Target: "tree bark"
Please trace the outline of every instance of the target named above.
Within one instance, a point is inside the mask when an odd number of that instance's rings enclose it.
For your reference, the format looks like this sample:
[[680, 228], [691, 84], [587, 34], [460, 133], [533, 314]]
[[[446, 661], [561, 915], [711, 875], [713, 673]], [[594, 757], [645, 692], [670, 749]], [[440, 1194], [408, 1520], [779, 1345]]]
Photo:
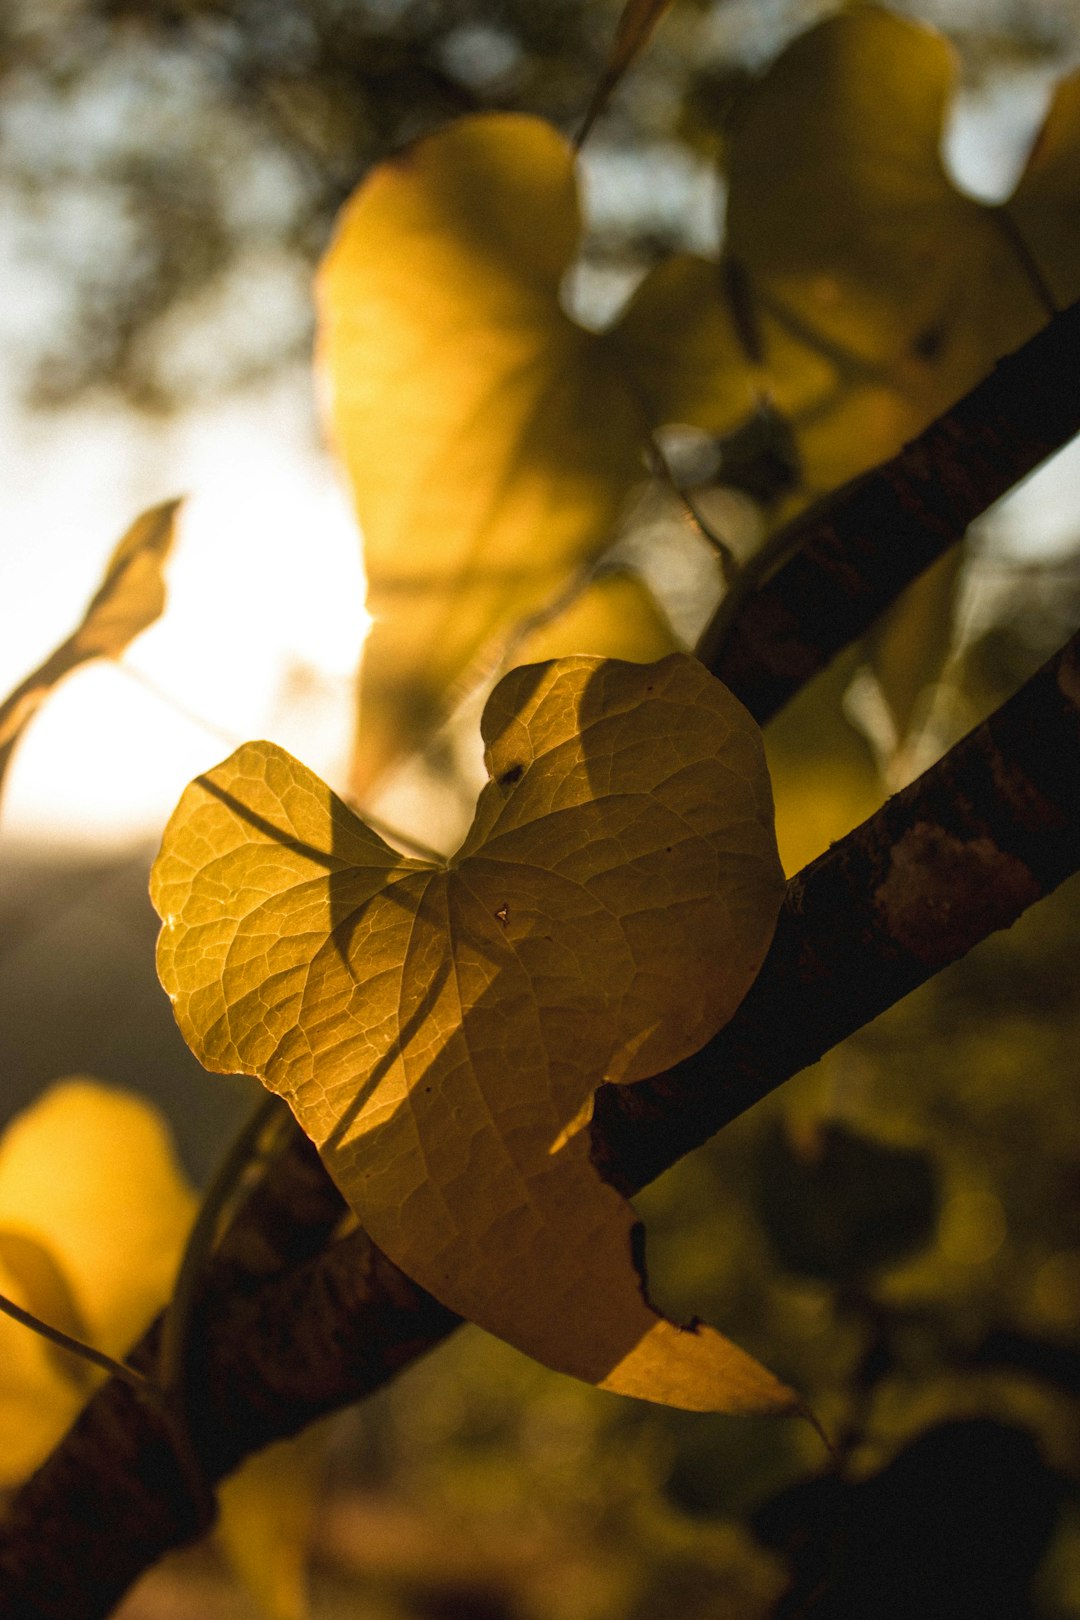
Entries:
[[1080, 431], [1080, 302], [1059, 315], [1019, 350], [999, 361], [990, 375], [888, 462], [857, 479], [800, 516], [788, 528], [782, 550], [788, 559], [741, 608], [729, 630], [723, 605], [700, 641], [699, 655], [763, 725], [816, 673], [868, 628], [919, 574], [963, 535], [971, 522]]

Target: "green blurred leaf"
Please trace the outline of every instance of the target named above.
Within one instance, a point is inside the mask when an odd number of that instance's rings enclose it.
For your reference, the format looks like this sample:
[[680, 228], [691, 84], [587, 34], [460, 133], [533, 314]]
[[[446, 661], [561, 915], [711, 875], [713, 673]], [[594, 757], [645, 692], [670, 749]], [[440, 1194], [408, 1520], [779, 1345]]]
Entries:
[[795, 1137], [780, 1120], [763, 1136], [759, 1151], [757, 1201], [759, 1214], [779, 1263], [792, 1272], [841, 1285], [913, 1257], [930, 1243], [936, 1228], [939, 1203], [938, 1175], [928, 1153], [874, 1140], [837, 1121], [819, 1124]]

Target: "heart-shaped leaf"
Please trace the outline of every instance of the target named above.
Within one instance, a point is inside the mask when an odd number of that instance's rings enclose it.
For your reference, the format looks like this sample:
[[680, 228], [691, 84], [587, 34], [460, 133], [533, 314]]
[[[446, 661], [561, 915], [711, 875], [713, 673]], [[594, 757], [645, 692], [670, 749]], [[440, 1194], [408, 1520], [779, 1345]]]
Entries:
[[185, 1037], [207, 1068], [256, 1074], [286, 1098], [370, 1235], [399, 1265], [445, 1303], [551, 1366], [617, 1391], [693, 1409], [741, 1411], [791, 1407], [792, 1393], [711, 1328], [678, 1329], [650, 1307], [637, 1265], [634, 1212], [592, 1167], [586, 1125], [596, 1084], [640, 1079], [698, 1049], [731, 1015], [755, 976], [771, 936], [782, 890], [760, 734], [739, 703], [692, 658], [680, 653], [649, 666], [580, 657], [513, 670], [494, 691], [482, 720], [489, 774], [469, 837], [445, 869], [398, 856], [301, 764], [270, 743], [251, 743], [189, 787], [168, 826], [152, 879], [152, 898], [163, 920], [158, 969]]
[[1047, 318], [1046, 284], [1061, 302], [1077, 293], [1080, 96], [1070, 80], [1061, 89], [1016, 195], [1004, 208], [993, 208], [958, 190], [942, 164], [943, 125], [956, 80], [957, 54], [935, 31], [870, 4], [845, 10], [797, 38], [770, 67], [748, 97], [729, 149], [726, 257], [721, 265], [687, 256], [659, 265], [645, 280], [613, 334], [631, 364], [653, 421], [681, 421], [721, 435], [763, 394], [794, 426], [803, 473], [802, 503], [885, 459], [987, 373], [996, 359], [1028, 338]]

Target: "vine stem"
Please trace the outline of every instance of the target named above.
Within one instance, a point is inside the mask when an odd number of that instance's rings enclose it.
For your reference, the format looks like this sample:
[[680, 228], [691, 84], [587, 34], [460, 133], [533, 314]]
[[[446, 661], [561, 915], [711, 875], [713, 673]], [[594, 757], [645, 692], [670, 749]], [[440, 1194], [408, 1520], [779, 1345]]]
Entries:
[[670, 488], [693, 526], [714, 552], [719, 562], [722, 578], [729, 593], [734, 590], [743, 573], [743, 569], [729, 543], [703, 516], [689, 493], [677, 479], [667, 457], [654, 435], [650, 447], [654, 473]]
[[53, 1326], [0, 1292], [0, 1311], [56, 1346], [93, 1365], [104, 1372], [121, 1380], [142, 1394], [151, 1393], [154, 1388], [153, 1381], [133, 1367], [108, 1355], [104, 1352]]

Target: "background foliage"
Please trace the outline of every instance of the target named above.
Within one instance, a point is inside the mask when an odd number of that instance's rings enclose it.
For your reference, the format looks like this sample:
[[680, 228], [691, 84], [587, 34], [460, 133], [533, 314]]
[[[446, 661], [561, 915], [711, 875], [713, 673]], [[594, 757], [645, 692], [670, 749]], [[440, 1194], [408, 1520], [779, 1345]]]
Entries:
[[[1080, 1610], [1076, 1319], [1080, 1303], [1080, 1133], [1073, 1103], [1080, 896], [1073, 884], [738, 1123], [643, 1196], [657, 1296], [673, 1314], [701, 1308], [807, 1395], [840, 1442], [839, 1466], [825, 1471], [818, 1441], [799, 1426], [693, 1418], [613, 1400], [553, 1376], [470, 1329], [335, 1429], [314, 1537], [314, 1612], [387, 1620], [444, 1615], [650, 1620], [680, 1606], [700, 1616], [833, 1615], [896, 1614], [1063, 1616]], [[452, 114], [497, 106], [539, 112], [572, 131], [600, 71], [617, 8], [564, 4], [288, 3], [26, 4], [5, 11], [1, 40], [0, 184], [14, 204], [19, 262], [38, 317], [12, 336], [34, 406], [58, 408], [90, 389], [118, 392], [139, 408], [163, 412], [248, 383], [308, 353], [310, 271], [335, 211], [371, 161]], [[976, 536], [962, 581], [969, 631], [940, 685], [955, 579], [914, 687], [909, 618], [901, 656], [880, 640], [873, 686], [860, 652], [819, 681], [769, 731], [785, 864], [792, 871], [868, 812], [897, 781], [1006, 694], [1076, 622], [1079, 589], [1072, 545], [1049, 563], [1018, 563], [996, 522]], [[690, 195], [704, 160], [722, 159], [746, 77], [817, 7], [677, 6], [596, 136], [594, 213], [575, 287], [579, 313], [599, 319], [635, 276], [672, 249], [713, 247], [716, 220], [666, 200]], [[935, 19], [960, 35], [969, 89], [1017, 70], [1061, 68], [1078, 44], [1070, 6], [959, 9]], [[36, 980], [37, 1053], [8, 1049], [13, 1092], [23, 1097], [32, 1064], [114, 1071], [110, 1049], [132, 1068], [140, 1025], [118, 1042], [123, 959], [97, 956], [83, 997], [97, 1027], [49, 1031], [52, 972]], [[151, 1577], [124, 1612], [248, 1613], [210, 1553]], [[784, 491], [784, 444], [768, 431], [743, 445], [745, 474], [709, 496], [709, 511], [750, 532]], [[704, 565], [684, 546], [663, 582], [672, 612], [690, 626]], [[681, 523], [658, 506], [641, 523], [671, 534]], [[162, 1034], [162, 1074], [187, 1072]], [[39, 917], [26, 898], [20, 928], [32, 934]]]

